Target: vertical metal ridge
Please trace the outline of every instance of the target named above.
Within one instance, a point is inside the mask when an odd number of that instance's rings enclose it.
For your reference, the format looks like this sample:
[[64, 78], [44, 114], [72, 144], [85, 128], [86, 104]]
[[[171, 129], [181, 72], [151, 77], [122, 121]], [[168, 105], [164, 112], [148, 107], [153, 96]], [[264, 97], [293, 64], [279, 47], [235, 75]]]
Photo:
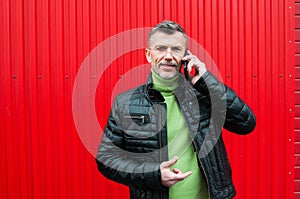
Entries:
[[[93, 157], [85, 148], [75, 127], [72, 114], [72, 92], [77, 73], [83, 61], [97, 45], [117, 34], [132, 29], [152, 26], [165, 19], [177, 21], [185, 28], [189, 36], [199, 42], [216, 62], [224, 82], [234, 89], [253, 109], [257, 117], [257, 127], [253, 133], [244, 137], [238, 136], [225, 131], [223, 135], [225, 140], [233, 171], [233, 178], [237, 188], [237, 198], [292, 198], [294, 190], [294, 172], [294, 125], [298, 126], [298, 117], [294, 120], [294, 103], [299, 101], [298, 94], [294, 97], [294, 82], [295, 70], [294, 21], [298, 22], [294, 12], [295, 2], [291, 0], [265, 0], [232, 1], [206, 0], [202, 1], [166, 0], [141, 1], [137, 0], [85, 1], [72, 1], [2, 0], [0, 4], [0, 90], [1, 94], [0, 99], [0, 128], [2, 132], [0, 142], [0, 154], [3, 159], [0, 163], [0, 195], [6, 198], [92, 198], [104, 198], [111, 194], [113, 198], [129, 198], [128, 188], [108, 180], [98, 173]], [[113, 61], [99, 81], [96, 98], [96, 109], [100, 127], [105, 126], [112, 98], [109, 94], [119, 82], [125, 82], [122, 88], [128, 88], [134, 80], [123, 81], [122, 77], [137, 66], [145, 63], [143, 49], [125, 54]], [[151, 66], [135, 71], [137, 77], [146, 74]], [[95, 81], [92, 76], [83, 83], [91, 86]], [[116, 45], [107, 50], [111, 53], [120, 46]], [[103, 60], [97, 60], [100, 69]], [[94, 75], [98, 71], [85, 71]], [[296, 191], [300, 188], [297, 182]]]

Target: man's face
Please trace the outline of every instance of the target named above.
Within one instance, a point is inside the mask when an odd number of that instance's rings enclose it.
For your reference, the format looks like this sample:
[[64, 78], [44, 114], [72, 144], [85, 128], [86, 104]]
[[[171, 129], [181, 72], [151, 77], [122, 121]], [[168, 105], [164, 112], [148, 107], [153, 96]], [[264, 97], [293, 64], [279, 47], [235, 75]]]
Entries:
[[184, 56], [186, 48], [185, 38], [184, 38], [183, 34], [179, 32], [175, 32], [174, 34], [168, 34], [158, 31], [152, 35], [150, 39], [148, 49], [146, 49], [146, 56], [147, 60], [151, 63], [152, 70], [161, 77], [165, 79], [171, 79], [177, 74], [180, 69], [181, 65], [181, 60]]

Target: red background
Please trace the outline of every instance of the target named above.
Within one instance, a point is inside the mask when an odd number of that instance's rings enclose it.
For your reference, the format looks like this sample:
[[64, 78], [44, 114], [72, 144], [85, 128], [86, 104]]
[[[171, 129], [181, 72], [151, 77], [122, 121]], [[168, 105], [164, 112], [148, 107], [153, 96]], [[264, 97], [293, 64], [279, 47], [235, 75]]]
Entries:
[[[80, 66], [92, 49], [105, 40], [121, 32], [135, 28], [150, 27], [165, 19], [170, 19], [178, 22], [184, 27], [188, 35], [204, 47], [214, 60], [222, 76], [223, 81], [232, 88], [251, 106], [257, 117], [257, 127], [251, 135], [239, 136], [225, 132], [224, 136], [233, 170], [233, 176], [237, 191], [237, 198], [244, 199], [263, 198], [294, 198], [294, 104], [295, 74], [294, 17], [295, 3], [290, 0], [227, 0], [184, 1], [180, 0], [122, 0], [99, 1], [47, 0], [0, 0], [0, 131], [0, 198], [128, 198], [128, 188], [115, 183], [104, 178], [97, 170], [94, 158], [83, 145], [76, 130], [72, 113], [72, 89]], [[110, 109], [113, 89], [122, 76], [128, 71], [138, 65], [146, 63], [142, 49], [121, 56], [113, 62], [100, 80], [95, 100], [99, 124], [103, 127]], [[94, 81], [92, 77], [86, 81]]]

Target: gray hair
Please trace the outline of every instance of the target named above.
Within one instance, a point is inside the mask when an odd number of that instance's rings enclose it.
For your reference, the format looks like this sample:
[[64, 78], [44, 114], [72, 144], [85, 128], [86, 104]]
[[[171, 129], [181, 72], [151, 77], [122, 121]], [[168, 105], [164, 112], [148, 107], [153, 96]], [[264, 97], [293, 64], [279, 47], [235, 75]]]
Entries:
[[150, 43], [150, 40], [153, 34], [159, 31], [170, 35], [174, 34], [176, 32], [181, 32], [183, 35], [186, 43], [187, 45], [187, 36], [183, 28], [177, 23], [172, 21], [166, 20], [162, 22], [153, 27], [149, 35], [148, 40], [148, 47]]

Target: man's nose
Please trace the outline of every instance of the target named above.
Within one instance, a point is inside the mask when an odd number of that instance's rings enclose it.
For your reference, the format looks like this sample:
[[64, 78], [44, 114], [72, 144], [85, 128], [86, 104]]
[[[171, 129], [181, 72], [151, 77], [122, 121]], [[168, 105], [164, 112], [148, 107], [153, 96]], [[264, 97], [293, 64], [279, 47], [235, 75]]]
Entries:
[[172, 59], [173, 59], [173, 57], [171, 49], [167, 49], [166, 53], [164, 57], [164, 58], [169, 60]]

